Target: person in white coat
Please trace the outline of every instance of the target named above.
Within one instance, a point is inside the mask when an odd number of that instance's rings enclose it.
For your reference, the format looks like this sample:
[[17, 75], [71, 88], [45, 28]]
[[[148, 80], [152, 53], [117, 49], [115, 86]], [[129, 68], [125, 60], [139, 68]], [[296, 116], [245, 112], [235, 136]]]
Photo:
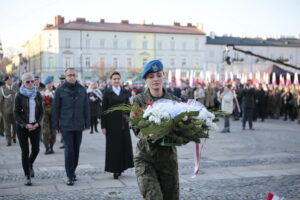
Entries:
[[236, 94], [232, 92], [231, 88], [231, 84], [227, 84], [224, 88], [224, 90], [219, 96], [221, 100], [221, 111], [225, 113], [224, 120], [224, 128], [222, 131], [223, 133], [230, 132], [230, 123], [229, 119], [231, 114], [232, 114], [234, 106], [233, 102], [235, 95]]

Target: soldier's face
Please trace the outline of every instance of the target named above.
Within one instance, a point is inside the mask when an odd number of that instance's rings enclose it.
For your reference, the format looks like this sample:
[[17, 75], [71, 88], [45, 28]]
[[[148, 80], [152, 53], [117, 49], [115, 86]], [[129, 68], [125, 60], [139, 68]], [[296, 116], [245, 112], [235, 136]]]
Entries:
[[150, 73], [146, 75], [145, 81], [147, 85], [150, 89], [155, 89], [153, 90], [161, 89], [163, 86], [164, 75], [162, 71], [154, 73]]

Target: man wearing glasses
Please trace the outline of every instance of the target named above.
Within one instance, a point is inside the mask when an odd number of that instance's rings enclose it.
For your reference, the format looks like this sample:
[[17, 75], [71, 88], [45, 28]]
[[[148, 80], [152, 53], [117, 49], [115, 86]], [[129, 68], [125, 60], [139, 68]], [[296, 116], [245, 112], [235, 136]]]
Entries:
[[78, 164], [80, 147], [81, 142], [82, 138], [82, 131], [90, 128], [90, 113], [88, 97], [85, 89], [82, 85], [78, 83], [77, 78], [77, 71], [73, 68], [67, 68], [65, 71], [65, 83], [61, 85], [56, 89], [55, 93], [53, 109], [53, 126], [57, 133], [62, 133], [65, 149], [65, 168], [67, 176], [66, 185], [73, 185], [75, 181], [77, 181], [75, 172]]

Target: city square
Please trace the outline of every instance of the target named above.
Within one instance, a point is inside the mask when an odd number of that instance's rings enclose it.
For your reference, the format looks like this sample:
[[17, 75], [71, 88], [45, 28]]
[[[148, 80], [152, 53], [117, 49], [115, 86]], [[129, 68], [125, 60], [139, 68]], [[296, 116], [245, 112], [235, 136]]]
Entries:
[[[212, 132], [209, 139], [202, 141], [201, 161], [200, 174], [192, 179], [194, 164], [194, 154], [195, 144], [191, 143], [177, 148], [179, 164], [180, 184], [180, 199], [265, 199], [269, 191], [288, 200], [300, 199], [300, 144], [299, 125], [294, 122], [287, 122], [280, 120], [267, 120], [263, 122], [254, 122], [254, 130], [242, 130], [240, 121], [232, 121], [231, 133]], [[134, 169], [127, 170], [118, 180], [114, 180], [110, 173], [104, 173], [105, 142], [104, 137], [101, 133], [91, 134], [86, 130], [83, 135], [83, 139], [79, 163], [77, 171], [78, 181], [73, 187], [66, 186], [63, 181], [65, 176], [63, 157], [63, 150], [58, 148], [61, 143], [57, 140], [53, 154], [49, 155], [40, 154], [34, 166], [36, 175], [33, 179], [33, 187], [23, 186], [23, 174], [21, 165], [20, 150], [17, 143], [10, 147], [5, 147], [5, 140], [1, 137], [0, 158], [0, 199], [8, 199], [12, 200], [25, 199], [142, 199], [138, 189]], [[132, 133], [132, 139], [134, 148], [137, 140]], [[223, 121], [220, 121], [218, 126], [222, 126]], [[42, 146], [41, 152], [45, 151]]]

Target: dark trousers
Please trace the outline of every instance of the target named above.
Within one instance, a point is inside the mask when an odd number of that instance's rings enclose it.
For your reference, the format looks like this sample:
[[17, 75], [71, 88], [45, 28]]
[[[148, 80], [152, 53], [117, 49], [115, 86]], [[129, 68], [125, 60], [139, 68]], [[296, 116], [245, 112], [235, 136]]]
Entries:
[[62, 134], [65, 148], [64, 147], [65, 161], [65, 167], [66, 173], [68, 178], [72, 178], [76, 177], [75, 172], [78, 164], [80, 148], [81, 143], [82, 139], [82, 131], [68, 131], [64, 132], [63, 130]]
[[224, 117], [224, 129], [228, 130], [229, 132], [230, 124], [230, 114], [226, 114]]
[[91, 116], [91, 131], [92, 133], [95, 127], [95, 131], [98, 131], [97, 127], [98, 121], [98, 117], [96, 116]]
[[[22, 155], [22, 164], [25, 176], [30, 176], [30, 169], [32, 166], [39, 152], [40, 132], [40, 128], [30, 132], [26, 129], [18, 126], [17, 129], [17, 135], [21, 149]], [[29, 156], [29, 144], [28, 139], [30, 140], [31, 146], [31, 152]]]
[[254, 109], [250, 108], [244, 108], [243, 111], [244, 111], [243, 114], [243, 128], [247, 127], [246, 126], [246, 125], [247, 120], [249, 124], [249, 128], [252, 128], [253, 114]]

